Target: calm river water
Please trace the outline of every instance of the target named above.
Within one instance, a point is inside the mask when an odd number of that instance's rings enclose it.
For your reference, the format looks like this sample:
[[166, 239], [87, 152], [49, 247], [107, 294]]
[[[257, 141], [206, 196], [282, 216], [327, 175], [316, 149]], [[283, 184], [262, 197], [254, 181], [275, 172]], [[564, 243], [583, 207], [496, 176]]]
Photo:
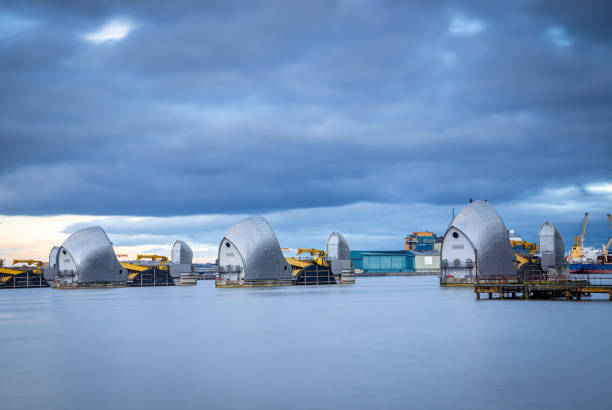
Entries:
[[601, 297], [591, 301], [476, 301], [471, 289], [440, 288], [435, 277], [389, 278], [358, 278], [355, 285], [339, 286], [245, 289], [215, 289], [213, 281], [200, 281], [197, 287], [135, 288], [93, 290], [24, 289], [0, 291], [0, 409], [172, 409], [494, 409], [605, 409], [612, 404], [612, 303]]

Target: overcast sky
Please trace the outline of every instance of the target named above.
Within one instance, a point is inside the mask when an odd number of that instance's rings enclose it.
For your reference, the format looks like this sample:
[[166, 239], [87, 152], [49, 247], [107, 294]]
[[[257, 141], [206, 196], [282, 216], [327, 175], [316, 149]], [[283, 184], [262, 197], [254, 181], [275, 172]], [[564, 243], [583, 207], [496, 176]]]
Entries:
[[452, 215], [471, 199], [486, 199], [497, 208], [507, 225], [533, 240], [541, 223], [548, 219], [560, 227], [569, 245], [586, 211], [592, 213], [586, 243], [598, 247], [609, 235], [606, 213], [612, 211], [612, 4], [608, 1], [377, 1], [112, 1], [0, 1], [0, 256], [41, 256], [79, 227], [100, 223], [117, 246], [129, 252], [154, 250], [167, 253], [176, 237], [192, 243], [198, 257], [211, 259], [223, 234], [241, 217], [260, 213], [269, 219], [283, 246], [321, 247], [332, 229], [344, 233], [354, 249], [402, 249], [405, 233], [428, 228], [442, 234]]

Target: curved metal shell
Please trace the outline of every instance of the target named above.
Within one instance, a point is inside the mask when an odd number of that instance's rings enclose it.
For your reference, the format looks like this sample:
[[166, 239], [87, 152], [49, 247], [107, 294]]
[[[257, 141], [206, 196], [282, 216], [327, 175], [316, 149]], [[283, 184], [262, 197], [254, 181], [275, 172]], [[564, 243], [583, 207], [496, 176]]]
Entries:
[[48, 264], [43, 270], [43, 274], [44, 278], [48, 281], [52, 281], [55, 279], [57, 272], [57, 258], [59, 250], [59, 247], [55, 246], [51, 250], [49, 256]]
[[327, 257], [328, 261], [341, 260], [350, 260], [350, 248], [347, 240], [341, 234], [337, 232], [333, 232], [330, 236], [327, 243]]
[[63, 275], [67, 270], [74, 274], [77, 282], [81, 283], [96, 282], [121, 282], [126, 281], [127, 271], [119, 264], [110, 240], [102, 228], [98, 226], [83, 229], [74, 233], [64, 241], [58, 252], [57, 265]]
[[478, 267], [478, 275], [491, 276], [516, 274], [516, 268], [514, 262], [514, 257], [506, 228], [502, 219], [495, 209], [485, 201], [480, 200], [470, 203], [459, 212], [451, 222], [446, 232], [442, 246], [443, 259], [451, 260], [453, 252], [452, 247], [453, 240], [462, 240], [464, 235], [476, 251], [476, 256]]
[[219, 266], [241, 266], [246, 280], [265, 280], [292, 279], [292, 271], [290, 266], [283, 255], [276, 236], [266, 219], [262, 217], [256, 216], [241, 220], [230, 229], [221, 242], [219, 249]]
[[555, 225], [548, 221], [543, 223], [538, 232], [538, 239], [542, 266], [546, 271], [549, 266], [557, 266], [563, 263], [565, 248], [564, 241], [562, 235]]
[[191, 265], [193, 258], [193, 252], [189, 245], [185, 242], [181, 240], [176, 240], [172, 248], [171, 255], [171, 259], [172, 263], [177, 264], [187, 264]]
[[59, 249], [59, 247], [54, 245], [50, 252], [49, 256], [48, 265], [49, 268], [53, 268], [57, 267], [57, 257]]

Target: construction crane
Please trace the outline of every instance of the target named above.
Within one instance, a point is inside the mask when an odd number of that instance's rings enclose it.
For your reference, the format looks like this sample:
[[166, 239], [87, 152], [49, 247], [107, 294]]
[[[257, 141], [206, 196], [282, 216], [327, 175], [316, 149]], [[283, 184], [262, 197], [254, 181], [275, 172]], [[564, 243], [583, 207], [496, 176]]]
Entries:
[[155, 261], [159, 260], [163, 266], [168, 260], [168, 257], [160, 255], [152, 254], [138, 254], [137, 256], [137, 260], [146, 259], [152, 259], [150, 260]]
[[[608, 252], [608, 251], [612, 245], [612, 235], [611, 235], [607, 243], [602, 245], [602, 254], [603, 262], [605, 263], [609, 263]], [[607, 215], [610, 227], [610, 231], [612, 232], [612, 217], [610, 213], [607, 214]]]
[[588, 212], [586, 212], [583, 220], [580, 234], [574, 236], [574, 244], [571, 249], [570, 257], [574, 259], [578, 259], [583, 257], [583, 248], [584, 240], [586, 229], [588, 216]]

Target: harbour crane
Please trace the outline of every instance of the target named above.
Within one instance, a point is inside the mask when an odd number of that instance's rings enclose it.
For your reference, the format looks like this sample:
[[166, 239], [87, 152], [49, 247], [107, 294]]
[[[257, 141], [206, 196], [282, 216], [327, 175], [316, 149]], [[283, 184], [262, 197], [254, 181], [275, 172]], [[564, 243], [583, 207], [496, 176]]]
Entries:
[[574, 236], [574, 244], [571, 249], [570, 257], [574, 259], [579, 259], [583, 257], [583, 250], [584, 240], [586, 229], [588, 216], [588, 212], [586, 212], [583, 220], [580, 234]]
[[[607, 243], [602, 245], [602, 252], [603, 262], [605, 263], [609, 263], [608, 252], [608, 251], [612, 245], [612, 235], [611, 235]], [[610, 227], [611, 232], [612, 230], [612, 217], [610, 213], [607, 214], [607, 215]]]

